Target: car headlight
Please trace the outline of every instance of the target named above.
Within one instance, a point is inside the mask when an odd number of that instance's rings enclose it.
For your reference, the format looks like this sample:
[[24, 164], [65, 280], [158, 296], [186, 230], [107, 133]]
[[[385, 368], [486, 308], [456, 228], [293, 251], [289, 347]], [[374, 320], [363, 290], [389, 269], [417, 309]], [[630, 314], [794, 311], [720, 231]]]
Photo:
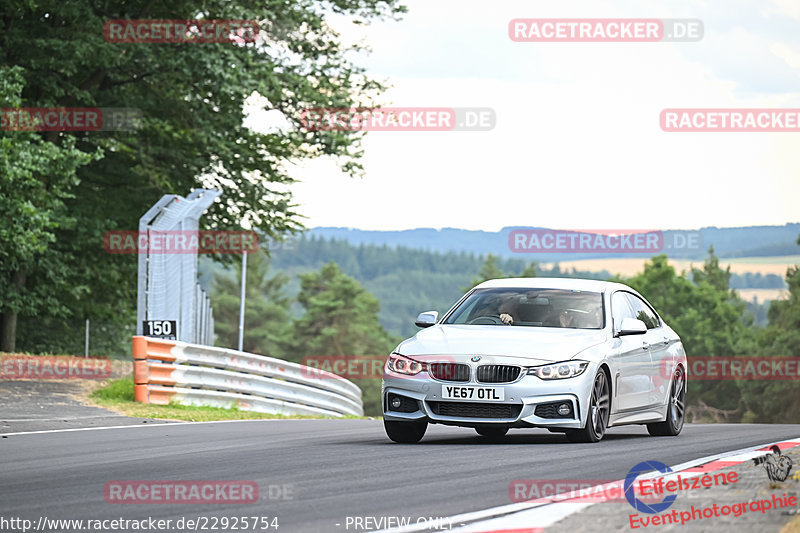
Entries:
[[415, 375], [427, 369], [425, 364], [403, 356], [399, 354], [394, 353], [389, 356], [387, 364], [388, 369], [393, 372], [406, 375]]
[[534, 367], [528, 367], [527, 371], [528, 375], [533, 375], [545, 380], [565, 379], [575, 377], [580, 375], [585, 371], [589, 364], [587, 361], [573, 360]]

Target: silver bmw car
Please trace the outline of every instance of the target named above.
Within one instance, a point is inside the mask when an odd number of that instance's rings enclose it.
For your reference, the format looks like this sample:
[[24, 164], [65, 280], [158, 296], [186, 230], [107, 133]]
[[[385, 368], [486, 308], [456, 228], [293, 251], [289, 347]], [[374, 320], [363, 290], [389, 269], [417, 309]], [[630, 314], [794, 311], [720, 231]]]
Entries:
[[387, 436], [395, 442], [412, 443], [422, 440], [429, 422], [473, 428], [482, 436], [501, 438], [512, 428], [542, 428], [563, 433], [572, 442], [598, 442], [609, 427], [630, 424], [646, 424], [651, 436], [677, 436], [683, 427], [686, 390], [686, 356], [680, 339], [641, 295], [626, 285], [603, 281], [557, 278], [523, 278], [489, 280], [468, 291], [440, 320], [436, 311], [420, 313], [415, 324], [424, 329], [398, 346], [385, 363], [382, 385], [384, 423]]

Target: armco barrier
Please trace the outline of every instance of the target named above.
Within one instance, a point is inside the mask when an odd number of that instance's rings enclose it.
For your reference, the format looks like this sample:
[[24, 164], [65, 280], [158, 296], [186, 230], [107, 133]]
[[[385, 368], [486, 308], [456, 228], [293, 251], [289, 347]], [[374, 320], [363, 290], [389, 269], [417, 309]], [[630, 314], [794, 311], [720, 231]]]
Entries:
[[289, 415], [322, 415], [326, 416], [363, 415], [361, 390], [351, 382], [333, 374], [275, 358], [215, 347], [137, 336], [133, 336], [134, 377], [134, 399], [139, 402], [165, 405], [171, 402], [187, 405], [203, 405]]

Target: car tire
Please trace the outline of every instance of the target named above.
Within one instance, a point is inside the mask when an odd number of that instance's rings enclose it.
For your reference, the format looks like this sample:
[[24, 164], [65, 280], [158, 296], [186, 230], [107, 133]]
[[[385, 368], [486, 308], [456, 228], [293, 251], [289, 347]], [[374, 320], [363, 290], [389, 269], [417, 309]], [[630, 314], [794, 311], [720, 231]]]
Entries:
[[608, 376], [601, 368], [597, 373], [594, 380], [589, 403], [588, 415], [584, 428], [580, 429], [569, 429], [565, 431], [565, 435], [570, 442], [575, 442], [590, 443], [599, 442], [605, 434], [609, 418], [611, 397]]
[[685, 412], [686, 378], [685, 373], [682, 367], [678, 366], [673, 374], [670, 390], [670, 395], [668, 403], [666, 418], [663, 422], [647, 424], [648, 433], [652, 436], [677, 436], [681, 431], [684, 424]]
[[386, 433], [390, 440], [399, 443], [418, 443], [423, 437], [427, 428], [427, 422], [416, 422], [390, 421], [384, 420], [384, 425]]
[[510, 429], [507, 427], [496, 427], [489, 426], [485, 427], [474, 428], [479, 435], [486, 437], [493, 438], [500, 438], [505, 436]]

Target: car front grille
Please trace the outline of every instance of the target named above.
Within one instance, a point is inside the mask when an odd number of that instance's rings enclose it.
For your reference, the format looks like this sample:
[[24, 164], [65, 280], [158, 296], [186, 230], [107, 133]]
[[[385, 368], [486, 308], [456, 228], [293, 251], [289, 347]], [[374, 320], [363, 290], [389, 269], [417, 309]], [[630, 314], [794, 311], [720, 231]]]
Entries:
[[429, 401], [428, 404], [432, 412], [437, 415], [464, 418], [476, 418], [487, 419], [491, 418], [504, 419], [512, 419], [517, 417], [521, 413], [522, 406], [515, 404], [499, 404], [468, 402], [447, 402]]
[[477, 381], [483, 383], [509, 383], [514, 381], [519, 377], [521, 370], [520, 366], [498, 365], [482, 365], [477, 368], [476, 377]]
[[464, 382], [469, 381], [470, 375], [470, 369], [467, 364], [449, 363], [430, 363], [428, 366], [428, 371], [431, 376], [438, 380], [454, 382]]

